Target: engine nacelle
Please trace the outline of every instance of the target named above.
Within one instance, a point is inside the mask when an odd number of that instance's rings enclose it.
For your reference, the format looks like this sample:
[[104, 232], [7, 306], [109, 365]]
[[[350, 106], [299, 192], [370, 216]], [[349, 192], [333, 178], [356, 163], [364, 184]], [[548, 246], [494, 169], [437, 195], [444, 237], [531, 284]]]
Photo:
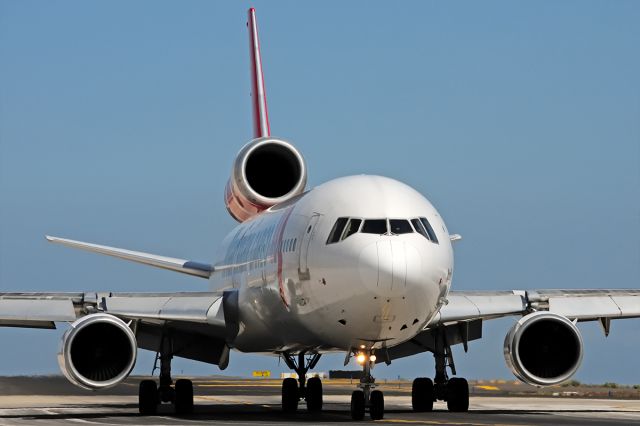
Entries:
[[58, 357], [58, 362], [62, 372], [73, 384], [85, 389], [94, 390], [107, 388], [118, 384], [128, 376], [134, 367], [137, 356], [137, 342], [134, 334], [123, 320], [105, 313], [97, 313], [88, 315], [79, 319], [72, 324], [70, 329], [63, 335], [61, 347]]
[[555, 385], [567, 380], [573, 376], [581, 364], [583, 353], [583, 343], [581, 335], [574, 323], [564, 316], [544, 311], [540, 311], [524, 316], [514, 325], [505, 338], [504, 347], [505, 360], [514, 375], [527, 384], [542, 386]]
[[303, 157], [300, 153], [291, 143], [278, 139], [267, 137], [253, 140], [244, 146], [237, 155], [233, 167], [231, 176], [225, 189], [225, 201], [228, 211], [237, 221], [242, 222], [267, 209], [272, 206], [288, 200], [300, 194], [305, 190], [307, 177], [306, 165]]

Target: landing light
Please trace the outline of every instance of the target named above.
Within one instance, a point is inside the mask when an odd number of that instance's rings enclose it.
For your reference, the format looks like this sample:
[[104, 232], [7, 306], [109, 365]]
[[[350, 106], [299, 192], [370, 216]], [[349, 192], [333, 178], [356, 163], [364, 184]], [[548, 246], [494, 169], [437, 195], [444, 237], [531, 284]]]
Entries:
[[366, 356], [363, 354], [361, 353], [357, 355], [356, 359], [358, 363], [358, 364], [363, 365], [366, 359]]
[[375, 355], [371, 355], [369, 359], [370, 359], [371, 362], [375, 362], [377, 358]]

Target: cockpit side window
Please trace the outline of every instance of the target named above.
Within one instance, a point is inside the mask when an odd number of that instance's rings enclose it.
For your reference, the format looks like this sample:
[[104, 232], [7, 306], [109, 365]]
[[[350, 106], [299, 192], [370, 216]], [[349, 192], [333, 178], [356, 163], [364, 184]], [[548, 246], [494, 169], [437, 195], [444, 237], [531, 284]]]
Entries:
[[358, 231], [363, 220], [359, 219], [352, 219], [354, 218], [350, 219], [345, 229], [342, 239], [343, 240], [347, 238], [352, 235]]
[[363, 233], [376, 234], [380, 234], [378, 235], [384, 234], [388, 232], [387, 227], [387, 219], [371, 219], [369, 220], [365, 220], [361, 231]]
[[413, 226], [416, 231], [427, 239], [430, 240], [430, 238], [420, 219], [412, 219], [411, 222]]
[[327, 240], [327, 244], [335, 243], [341, 240], [340, 238], [349, 219], [345, 217], [342, 217], [337, 219]]
[[437, 244], [439, 243], [436, 235], [432, 227], [428, 221], [425, 217], [421, 217], [420, 219], [426, 230], [429, 236], [429, 239], [433, 242]]
[[389, 219], [390, 229], [391, 234], [402, 234], [413, 233], [413, 229], [407, 220], [403, 219]]

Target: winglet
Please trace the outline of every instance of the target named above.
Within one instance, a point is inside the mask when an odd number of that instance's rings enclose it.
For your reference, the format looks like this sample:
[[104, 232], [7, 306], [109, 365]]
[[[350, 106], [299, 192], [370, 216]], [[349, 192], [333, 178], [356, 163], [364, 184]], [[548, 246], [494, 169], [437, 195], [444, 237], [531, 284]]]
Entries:
[[206, 264], [188, 260], [155, 255], [147, 253], [82, 242], [61, 238], [46, 235], [46, 240], [53, 243], [97, 253], [131, 261], [173, 271], [204, 278], [208, 278], [213, 274], [214, 270], [213, 266]]
[[247, 25], [249, 30], [251, 78], [252, 82], [251, 92], [253, 116], [254, 138], [270, 136], [270, 129], [267, 106], [266, 95], [262, 65], [255, 10], [253, 7], [248, 10], [248, 20]]

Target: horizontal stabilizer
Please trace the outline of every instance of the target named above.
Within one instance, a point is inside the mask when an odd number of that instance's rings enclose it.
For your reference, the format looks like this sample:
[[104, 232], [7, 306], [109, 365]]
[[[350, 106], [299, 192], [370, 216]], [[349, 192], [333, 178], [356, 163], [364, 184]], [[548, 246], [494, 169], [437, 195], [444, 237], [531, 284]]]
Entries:
[[209, 278], [215, 269], [211, 265], [188, 260], [155, 255], [147, 253], [117, 248], [50, 236], [46, 236], [47, 241], [54, 243], [114, 257], [173, 271], [204, 278]]

